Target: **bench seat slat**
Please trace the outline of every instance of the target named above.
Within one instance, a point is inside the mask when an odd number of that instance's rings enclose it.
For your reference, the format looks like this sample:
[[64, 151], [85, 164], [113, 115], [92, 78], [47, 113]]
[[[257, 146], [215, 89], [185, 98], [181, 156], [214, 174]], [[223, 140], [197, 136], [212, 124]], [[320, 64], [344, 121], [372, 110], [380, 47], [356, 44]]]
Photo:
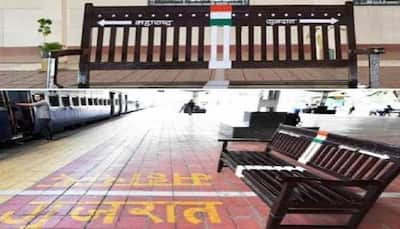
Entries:
[[303, 25], [299, 25], [297, 26], [298, 42], [298, 57], [299, 61], [304, 61], [304, 34]]
[[178, 26], [174, 26], [173, 29], [174, 30], [173, 35], [173, 62], [179, 62], [179, 55], [180, 37], [180, 27]]
[[323, 52], [323, 57], [326, 63], [327, 62], [330, 60], [329, 53], [329, 38], [328, 29], [328, 25], [324, 24], [323, 26], [322, 24], [322, 34]]
[[204, 26], [200, 26], [199, 28], [198, 45], [198, 61], [200, 62], [204, 62], [204, 33], [205, 31]]
[[161, 26], [161, 32], [160, 49], [160, 61], [161, 63], [165, 63], [166, 62], [167, 42], [167, 27], [163, 26], [162, 28]]
[[147, 51], [147, 62], [149, 63], [153, 62], [153, 58], [154, 44], [154, 27], [149, 27], [148, 30], [148, 34]]
[[316, 26], [314, 25], [310, 25], [309, 28], [310, 32], [310, 36], [311, 54], [311, 60], [313, 61], [317, 61], [317, 54], [316, 37]]
[[267, 28], [264, 24], [264, 26], [261, 26], [261, 59], [262, 61], [266, 61], [267, 59]]
[[278, 61], [280, 60], [279, 53], [280, 53], [279, 46], [279, 27], [278, 25], [274, 25], [272, 26], [273, 30], [273, 62]]
[[193, 31], [191, 26], [186, 26], [186, 39], [185, 56], [185, 60], [186, 62], [190, 62], [191, 61], [192, 49], [192, 31]]
[[130, 31], [129, 27], [124, 27], [123, 32], [123, 43], [122, 47], [121, 62], [126, 63], [127, 61], [128, 49], [129, 35]]
[[135, 32], [135, 41], [134, 58], [134, 63], [138, 64], [139, 63], [140, 63], [141, 50], [142, 32], [142, 27], [135, 27], [136, 31]]
[[95, 59], [96, 63], [100, 63], [102, 60], [103, 45], [104, 29], [103, 27], [99, 27], [98, 30], [97, 35], [97, 39], [96, 50]]
[[[298, 206], [306, 206], [310, 208], [320, 208], [323, 206], [329, 206], [337, 208], [346, 208], [359, 205], [361, 200], [359, 196], [351, 192], [331, 187], [327, 189], [317, 184], [311, 186], [307, 184], [299, 184], [294, 190], [289, 203], [289, 207], [295, 208]], [[246, 183], [253, 187], [257, 187], [258, 191], [260, 192], [263, 199], [268, 199], [269, 202], [273, 202], [277, 196], [266, 196], [277, 190], [281, 190], [283, 183], [279, 183], [277, 179], [273, 179], [281, 172], [275, 171], [264, 171], [250, 170], [248, 171], [243, 171], [244, 179]], [[322, 193], [326, 190], [330, 190], [330, 195], [328, 198], [327, 193]], [[269, 189], [272, 182], [274, 185], [275, 183], [274, 190]], [[300, 175], [303, 176], [313, 177], [311, 174], [307, 173], [307, 175]], [[299, 176], [296, 172], [290, 175]], [[269, 185], [264, 184], [269, 182]], [[277, 189], [277, 185], [279, 185]]]
[[115, 60], [115, 53], [116, 39], [117, 27], [111, 27], [110, 32], [109, 50], [108, 61], [109, 62], [113, 63]]

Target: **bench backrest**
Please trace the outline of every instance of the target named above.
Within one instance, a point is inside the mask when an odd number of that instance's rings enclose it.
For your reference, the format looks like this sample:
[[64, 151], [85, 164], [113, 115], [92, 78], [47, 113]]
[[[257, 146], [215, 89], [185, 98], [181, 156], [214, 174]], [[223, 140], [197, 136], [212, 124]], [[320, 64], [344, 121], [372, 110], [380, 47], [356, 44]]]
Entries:
[[331, 175], [341, 179], [352, 180], [378, 180], [387, 185], [400, 173], [400, 148], [381, 143], [342, 136], [334, 134], [328, 133], [325, 141], [323, 141], [321, 146], [319, 149], [306, 165], [308, 165], [323, 171]]
[[[233, 68], [276, 67], [299, 67], [344, 66], [355, 65], [356, 59], [346, 57], [346, 50], [355, 49], [354, 20], [352, 2], [345, 5], [320, 5], [248, 6], [233, 6], [230, 23], [223, 19], [211, 21], [210, 6], [142, 6], [96, 7], [91, 4], [86, 4], [85, 9], [81, 47], [84, 51], [81, 57], [80, 68], [88, 70], [139, 69], [158, 69], [209, 68], [210, 49], [205, 42], [209, 40], [210, 26], [221, 23], [232, 24], [236, 40], [229, 43]], [[281, 56], [279, 51], [283, 46], [285, 55]], [[318, 58], [319, 47], [321, 47], [322, 58]], [[261, 51], [259, 56], [254, 53], [258, 47]]]
[[282, 125], [281, 125], [274, 135], [271, 143], [268, 147], [273, 150], [325, 173], [342, 180], [378, 180], [384, 183], [382, 187], [386, 187], [390, 182], [400, 174], [400, 148], [393, 146], [387, 144], [347, 137], [322, 131], [318, 131]]
[[[233, 62], [233, 68], [282, 67], [348, 66], [355, 64], [355, 56], [349, 58], [348, 54], [348, 50], [354, 50], [356, 45], [354, 25], [353, 2], [348, 2], [344, 5], [295, 5], [255, 6], [245, 7], [247, 6], [234, 7], [233, 14], [233, 24], [235, 28], [236, 39], [235, 44], [235, 55], [236, 59]], [[260, 48], [260, 55], [256, 55], [255, 49]], [[247, 40], [246, 44], [242, 43], [243, 37]], [[256, 33], [259, 37], [254, 37]], [[255, 33], [256, 30], [260, 32]], [[283, 50], [284, 55], [281, 54]]]
[[280, 125], [280, 126], [273, 135], [271, 143], [268, 145], [267, 150], [273, 150], [277, 152], [293, 159], [298, 160], [302, 155], [310, 144], [315, 136], [315, 131], [304, 129], [286, 125]]

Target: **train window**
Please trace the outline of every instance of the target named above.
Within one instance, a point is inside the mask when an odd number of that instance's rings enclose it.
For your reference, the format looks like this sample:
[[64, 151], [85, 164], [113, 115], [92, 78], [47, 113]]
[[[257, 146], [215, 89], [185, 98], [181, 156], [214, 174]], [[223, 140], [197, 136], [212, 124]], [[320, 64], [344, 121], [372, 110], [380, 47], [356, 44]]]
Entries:
[[82, 106], [86, 106], [87, 104], [86, 98], [84, 97], [82, 97], [81, 99], [80, 97], [81, 103]]
[[90, 98], [88, 100], [88, 105], [91, 105], [89, 106], [93, 105], [93, 100], [94, 99]]
[[115, 105], [119, 105], [119, 100], [117, 98], [115, 101]]
[[79, 106], [79, 97], [72, 97], [72, 102], [73, 106]]
[[71, 97], [67, 96], [65, 96], [60, 99], [62, 99], [62, 103], [64, 107], [68, 107], [72, 104], [70, 104], [70, 99], [69, 98]]
[[94, 98], [94, 105], [98, 105], [98, 99], [96, 98]]
[[107, 103], [107, 105], [111, 105], [111, 102], [108, 98]]
[[60, 106], [59, 97], [58, 95], [52, 95], [54, 96], [49, 96], [49, 100], [50, 106], [55, 107]]
[[103, 99], [99, 99], [99, 105], [101, 105], [102, 107], [103, 103]]

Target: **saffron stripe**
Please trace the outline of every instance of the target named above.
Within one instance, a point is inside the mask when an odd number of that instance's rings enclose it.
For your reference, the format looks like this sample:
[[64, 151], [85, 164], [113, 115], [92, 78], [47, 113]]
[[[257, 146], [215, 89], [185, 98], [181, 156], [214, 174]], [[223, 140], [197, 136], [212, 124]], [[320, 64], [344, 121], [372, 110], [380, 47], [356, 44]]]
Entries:
[[210, 5], [210, 10], [211, 12], [218, 11], [232, 11], [232, 7], [233, 9], [232, 5], [212, 5], [211, 7]]

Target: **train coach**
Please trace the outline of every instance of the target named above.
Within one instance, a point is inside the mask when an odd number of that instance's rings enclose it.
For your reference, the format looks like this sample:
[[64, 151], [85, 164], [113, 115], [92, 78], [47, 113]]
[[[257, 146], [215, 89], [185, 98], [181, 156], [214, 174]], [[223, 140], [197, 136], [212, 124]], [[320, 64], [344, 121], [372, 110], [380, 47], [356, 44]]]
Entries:
[[38, 94], [42, 96], [50, 104], [51, 124], [52, 131], [57, 132], [62, 131], [69, 128], [86, 124], [106, 119], [112, 117], [117, 116], [142, 109], [141, 103], [136, 99], [129, 98], [128, 94], [121, 92], [113, 91], [109, 92], [101, 91], [91, 91], [0, 91], [0, 143], [28, 137], [35, 135], [37, 131], [34, 124], [35, 116], [35, 108], [24, 108], [16, 105], [16, 103], [28, 103], [32, 102], [33, 95]]

